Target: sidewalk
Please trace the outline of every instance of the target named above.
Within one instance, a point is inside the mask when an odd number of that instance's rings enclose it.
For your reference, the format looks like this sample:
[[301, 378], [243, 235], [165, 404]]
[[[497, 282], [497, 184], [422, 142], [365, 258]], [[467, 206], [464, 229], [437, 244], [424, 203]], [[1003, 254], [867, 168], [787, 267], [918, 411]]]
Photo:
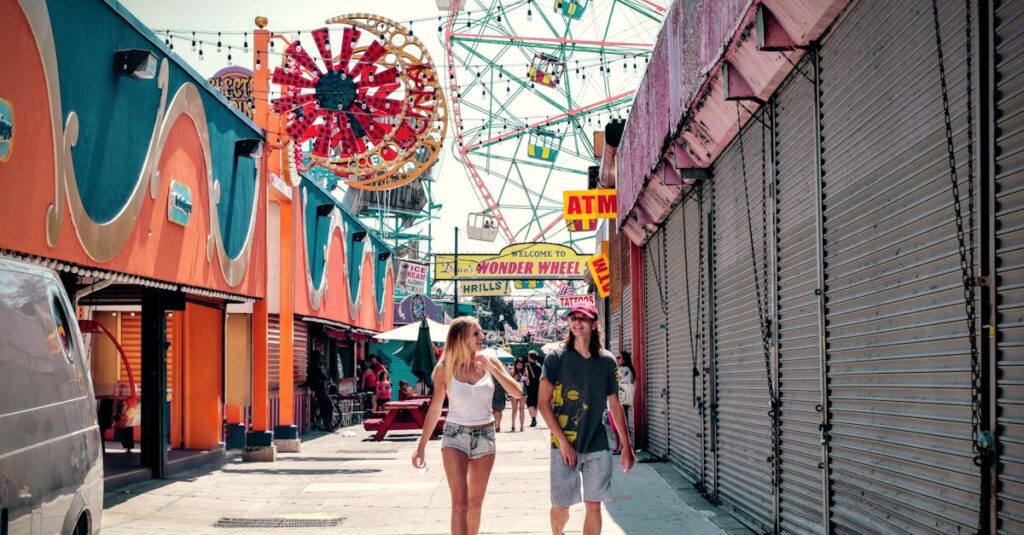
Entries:
[[[300, 454], [280, 454], [276, 463], [243, 463], [237, 458], [212, 473], [186, 473], [174, 479], [147, 482], [106, 494], [102, 530], [105, 535], [178, 532], [187, 533], [251, 533], [443, 534], [449, 532], [449, 495], [441, 461], [439, 440], [430, 441], [427, 452], [428, 471], [425, 475], [412, 468], [409, 460], [419, 433], [394, 433], [378, 444], [369, 440], [370, 433], [354, 427], [331, 434], [305, 437]], [[737, 522], [703, 501], [664, 463], [639, 463], [627, 477], [616, 467], [612, 488], [616, 500], [604, 507], [603, 534], [748, 534]], [[498, 434], [498, 454], [484, 505], [481, 533], [550, 534], [548, 477], [549, 455], [546, 428], [527, 428], [525, 432], [507, 433], [508, 414], [506, 410], [505, 431]], [[288, 529], [227, 529], [214, 525], [235, 520], [242, 522], [291, 520]], [[573, 506], [565, 533], [582, 533], [583, 505]], [[355, 437], [343, 437], [343, 431], [355, 431]], [[325, 527], [302, 527], [316, 522]]]

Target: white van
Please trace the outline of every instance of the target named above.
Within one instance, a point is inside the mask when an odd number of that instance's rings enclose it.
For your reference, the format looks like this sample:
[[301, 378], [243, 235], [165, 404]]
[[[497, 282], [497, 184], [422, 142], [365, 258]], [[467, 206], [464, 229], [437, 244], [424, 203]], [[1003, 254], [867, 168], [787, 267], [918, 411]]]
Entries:
[[103, 472], [100, 434], [89, 364], [85, 359], [81, 336], [72, 306], [58, 277], [49, 269], [0, 258], [0, 481], [0, 533], [12, 535], [31, 534], [90, 534], [99, 532], [103, 497]]

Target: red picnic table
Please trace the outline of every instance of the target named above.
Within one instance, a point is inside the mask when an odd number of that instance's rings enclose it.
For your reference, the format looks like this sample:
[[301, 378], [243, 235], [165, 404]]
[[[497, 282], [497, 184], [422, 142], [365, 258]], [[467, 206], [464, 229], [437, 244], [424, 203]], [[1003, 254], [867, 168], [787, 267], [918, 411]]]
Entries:
[[[387, 432], [393, 430], [421, 430], [425, 423], [426, 416], [430, 403], [430, 398], [424, 398], [390, 402], [385, 404], [386, 413], [384, 417], [365, 420], [363, 424], [366, 431], [376, 431], [374, 441], [382, 441]], [[445, 419], [443, 413], [435, 427], [432, 438], [437, 435], [444, 425]]]

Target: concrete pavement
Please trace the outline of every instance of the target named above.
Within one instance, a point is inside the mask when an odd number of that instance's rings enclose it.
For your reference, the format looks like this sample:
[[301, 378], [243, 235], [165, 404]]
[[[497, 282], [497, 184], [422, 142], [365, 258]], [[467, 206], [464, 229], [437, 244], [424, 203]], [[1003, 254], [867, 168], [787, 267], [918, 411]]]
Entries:
[[[422, 473], [412, 468], [409, 460], [419, 433], [393, 433], [380, 444], [369, 440], [370, 434], [356, 426], [330, 434], [304, 437], [301, 453], [279, 454], [277, 463], [243, 463], [238, 455], [217, 471], [186, 473], [174, 479], [147, 482], [106, 494], [102, 531], [105, 535], [155, 533], [237, 533], [243, 530], [217, 526], [250, 526], [245, 533], [447, 534], [451, 504], [441, 461], [439, 440], [431, 441], [427, 451], [428, 472]], [[616, 468], [612, 489], [616, 501], [606, 504], [603, 515], [604, 534], [697, 535], [749, 533], [732, 518], [704, 501], [665, 463], [639, 463], [628, 476]], [[525, 432], [507, 433], [508, 415], [506, 410], [505, 431], [498, 434], [498, 454], [485, 499], [481, 533], [549, 534], [548, 452], [547, 429], [527, 427]], [[566, 533], [582, 533], [583, 505], [573, 506]], [[260, 524], [281, 523], [277, 529], [251, 527]]]

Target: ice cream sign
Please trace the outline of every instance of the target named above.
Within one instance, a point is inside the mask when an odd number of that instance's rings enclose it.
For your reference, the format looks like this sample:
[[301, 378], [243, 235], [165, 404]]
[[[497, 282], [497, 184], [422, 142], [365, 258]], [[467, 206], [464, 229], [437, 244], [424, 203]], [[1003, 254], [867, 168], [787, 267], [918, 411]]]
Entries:
[[182, 226], [187, 226], [193, 207], [191, 191], [187, 186], [176, 181], [172, 180], [170, 186], [168, 204], [168, 219], [172, 222]]

